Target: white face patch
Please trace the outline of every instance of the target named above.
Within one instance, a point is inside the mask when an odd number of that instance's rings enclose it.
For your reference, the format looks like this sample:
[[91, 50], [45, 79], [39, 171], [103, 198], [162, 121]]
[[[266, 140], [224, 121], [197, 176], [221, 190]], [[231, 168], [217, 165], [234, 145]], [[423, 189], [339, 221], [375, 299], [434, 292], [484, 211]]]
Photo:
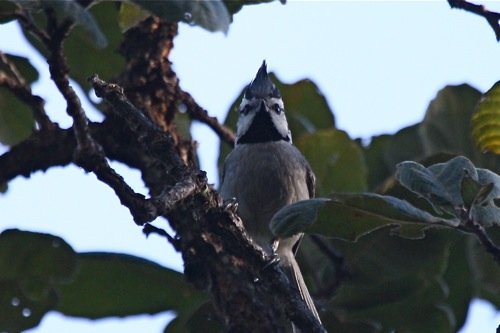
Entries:
[[284, 109], [284, 104], [281, 98], [277, 98], [273, 97], [274, 98], [270, 98], [269, 102], [267, 103], [268, 107], [272, 108], [274, 106], [272, 105], [278, 104], [280, 108]]
[[[237, 136], [238, 138], [244, 135], [250, 127], [259, 109], [262, 99], [258, 98], [247, 99], [243, 98], [242, 102], [239, 109], [240, 113], [237, 125]], [[265, 100], [266, 108], [270, 115], [275, 128], [284, 137], [289, 136], [291, 142], [291, 137], [286, 117], [284, 111], [284, 104], [281, 98], [272, 97]], [[275, 105], [279, 106], [281, 112], [277, 113], [275, 110]]]

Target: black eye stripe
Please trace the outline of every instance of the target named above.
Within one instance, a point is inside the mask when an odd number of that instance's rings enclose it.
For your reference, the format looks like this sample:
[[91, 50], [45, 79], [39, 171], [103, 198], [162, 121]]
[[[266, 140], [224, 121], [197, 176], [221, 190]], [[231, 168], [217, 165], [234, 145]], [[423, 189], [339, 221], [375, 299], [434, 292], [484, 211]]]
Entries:
[[275, 103], [272, 108], [273, 108], [274, 111], [279, 114], [280, 113], [282, 112], [282, 109], [278, 103]]
[[248, 104], [247, 104], [240, 110], [240, 114], [241, 113], [245, 115], [247, 115], [250, 109], [250, 105]]

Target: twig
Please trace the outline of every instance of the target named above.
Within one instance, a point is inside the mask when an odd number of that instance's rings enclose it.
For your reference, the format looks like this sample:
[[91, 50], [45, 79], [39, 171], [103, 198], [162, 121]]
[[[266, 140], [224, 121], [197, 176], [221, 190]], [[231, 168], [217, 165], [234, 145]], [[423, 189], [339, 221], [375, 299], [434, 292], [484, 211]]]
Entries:
[[0, 72], [0, 86], [5, 86], [21, 101], [27, 104], [31, 108], [34, 118], [39, 125], [41, 130], [49, 130], [54, 129], [57, 125], [53, 123], [47, 115], [44, 108], [44, 100], [40, 97], [32, 93], [31, 89], [24, 78], [15, 65], [4, 53], [0, 51], [0, 61], [7, 66], [12, 75], [8, 75], [8, 73]]
[[210, 116], [206, 110], [205, 110], [197, 104], [189, 93], [180, 90], [180, 98], [182, 102], [185, 106], [188, 114], [192, 120], [196, 120], [202, 122], [208, 126], [218, 135], [221, 140], [225, 142], [233, 148], [235, 140], [235, 135], [233, 131], [222, 124], [218, 122], [217, 118]]
[[464, 10], [475, 14], [484, 17], [492, 28], [496, 36], [496, 40], [500, 42], [500, 26], [499, 22], [500, 18], [500, 13], [490, 11], [486, 9], [484, 5], [479, 5], [471, 3], [465, 0], [447, 0], [451, 8], [463, 9]]
[[99, 79], [96, 74], [89, 79], [89, 82], [93, 87], [97, 96], [101, 97], [112, 105], [112, 112], [126, 121], [134, 133], [136, 133], [138, 141], [154, 156], [162, 163], [165, 169], [178, 176], [179, 181], [169, 188], [166, 188], [163, 193], [152, 199], [153, 204], [155, 205], [160, 215], [165, 215], [179, 202], [192, 195], [206, 186], [207, 182], [206, 173], [200, 170], [190, 169], [186, 167], [174, 148], [173, 140], [168, 133], [161, 130], [157, 124], [147, 117], [126, 98], [122, 88], [114, 84], [109, 84]]
[[465, 222], [460, 224], [457, 228], [462, 231], [474, 234], [486, 251], [491, 254], [496, 262], [500, 265], [500, 247], [495, 244], [487, 234], [484, 227], [474, 219], [471, 215], [470, 211], [463, 210], [461, 216], [461, 220]]
[[491, 254], [499, 266], [500, 264], [500, 247], [495, 244], [487, 234], [483, 226], [476, 222], [471, 220], [466, 225], [465, 230], [474, 234], [486, 251]]
[[164, 230], [160, 228], [158, 228], [148, 223], [146, 223], [143, 227], [143, 232], [148, 238], [150, 234], [156, 234], [162, 237], [165, 237], [174, 247], [177, 251], [180, 251], [179, 244], [178, 245], [179, 242]]
[[347, 277], [351, 276], [350, 272], [346, 269], [345, 259], [342, 255], [338, 253], [326, 239], [321, 237], [317, 235], [311, 235], [310, 237], [311, 239], [325, 256], [331, 261], [335, 269], [335, 276], [327, 291], [320, 294], [333, 296], [343, 280]]
[[75, 25], [70, 19], [66, 19], [58, 26], [54, 11], [48, 7], [45, 11], [48, 19], [48, 27], [50, 38], [46, 45], [50, 51], [50, 55], [47, 61], [49, 65], [49, 69], [52, 79], [67, 103], [67, 112], [73, 119], [73, 127], [78, 145], [77, 146], [75, 160], [88, 171], [92, 171], [93, 167], [98, 164], [98, 161], [104, 158], [104, 154], [98, 150], [102, 149], [97, 145], [90, 135], [88, 127], [88, 121], [82, 108], [80, 100], [76, 93], [69, 83], [69, 70], [64, 52], [63, 45], [71, 30]]
[[136, 223], [141, 225], [152, 220], [158, 216], [158, 212], [155, 206], [141, 194], [135, 193], [119, 174], [112, 169], [107, 161], [106, 156], [101, 145], [93, 139], [90, 132], [88, 120], [83, 109], [79, 98], [69, 82], [69, 70], [63, 47], [65, 41], [74, 24], [71, 19], [66, 18], [59, 25], [53, 8], [45, 8], [47, 19], [47, 32], [43, 32], [26, 17], [25, 28], [33, 31], [40, 37], [47, 47], [50, 53], [48, 61], [51, 77], [67, 103], [67, 112], [73, 119], [73, 130], [76, 141], [73, 158], [74, 162], [89, 172], [93, 172], [98, 179], [112, 188], [124, 206], [128, 207]]

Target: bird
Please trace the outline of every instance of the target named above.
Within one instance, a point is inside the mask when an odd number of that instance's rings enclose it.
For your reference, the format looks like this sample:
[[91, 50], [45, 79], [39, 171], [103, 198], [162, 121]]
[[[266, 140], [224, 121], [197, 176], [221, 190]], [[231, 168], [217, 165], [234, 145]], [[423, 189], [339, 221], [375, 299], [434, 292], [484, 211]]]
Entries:
[[292, 203], [314, 197], [316, 180], [310, 165], [300, 151], [293, 145], [291, 133], [288, 127], [284, 104], [279, 91], [268, 75], [266, 61], [264, 60], [255, 77], [247, 87], [239, 108], [239, 114], [234, 148], [225, 160], [221, 182], [221, 194], [224, 200], [235, 200], [237, 204], [237, 211], [250, 238], [271, 256], [276, 255], [279, 260], [279, 264], [316, 318], [321, 322], [320, 318], [310, 295], [295, 257], [297, 247], [303, 235], [299, 234], [280, 240], [276, 249], [272, 246], [275, 237], [270, 232], [269, 224], [274, 214], [282, 208]]

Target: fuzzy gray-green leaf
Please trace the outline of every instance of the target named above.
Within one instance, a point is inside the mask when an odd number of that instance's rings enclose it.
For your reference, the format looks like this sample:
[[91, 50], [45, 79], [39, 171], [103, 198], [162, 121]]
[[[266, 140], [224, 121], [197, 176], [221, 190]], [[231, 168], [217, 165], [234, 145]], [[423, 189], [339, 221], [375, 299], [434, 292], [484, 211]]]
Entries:
[[315, 199], [303, 200], [284, 207], [275, 214], [271, 220], [270, 225], [270, 229], [274, 235], [283, 238], [290, 237], [303, 231], [310, 226], [316, 219], [318, 211], [323, 207], [326, 202], [330, 201], [330, 199], [324, 198], [313, 198]]

